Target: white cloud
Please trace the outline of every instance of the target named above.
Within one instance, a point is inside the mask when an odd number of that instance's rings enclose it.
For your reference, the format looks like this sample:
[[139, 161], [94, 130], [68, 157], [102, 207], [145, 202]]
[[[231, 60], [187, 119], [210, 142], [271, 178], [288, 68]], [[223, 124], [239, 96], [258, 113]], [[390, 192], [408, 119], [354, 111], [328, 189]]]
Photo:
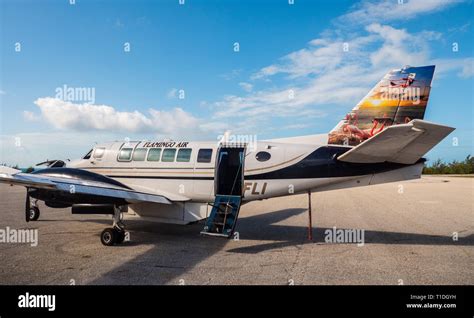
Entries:
[[426, 14], [442, 10], [449, 6], [462, 2], [462, 0], [404, 0], [400, 1], [394, 0], [384, 0], [379, 2], [371, 1], [364, 1], [354, 6], [352, 10], [338, 19], [339, 23], [346, 25], [347, 23], [366, 24], [374, 22], [386, 22], [400, 20], [410, 19], [422, 14]]
[[435, 75], [439, 77], [445, 76], [451, 72], [456, 72], [456, 75], [462, 78], [469, 78], [474, 77], [474, 56], [469, 58], [449, 59], [436, 59], [432, 60], [432, 64], [436, 64], [437, 68]]
[[1, 90], [0, 91], [0, 95], [4, 95], [7, 93], [5, 91]]
[[240, 75], [242, 71], [241, 69], [234, 69], [229, 72], [224, 74], [222, 74], [219, 76], [225, 80], [232, 80], [237, 78], [241, 76]]
[[118, 18], [115, 21], [114, 26], [117, 28], [123, 28], [125, 26], [123, 22]]
[[448, 32], [451, 33], [463, 33], [469, 31], [469, 30], [471, 27], [471, 22], [467, 22], [459, 26], [456, 26], [448, 28]]
[[141, 132], [161, 134], [167, 134], [180, 133], [192, 131], [199, 129], [199, 120], [192, 115], [179, 108], [175, 108], [169, 111], [161, 111], [154, 109], [149, 109], [147, 115], [136, 110], [131, 112], [119, 111], [113, 107], [105, 105], [83, 104], [77, 104], [50, 97], [36, 99], [35, 104], [40, 108], [42, 120], [43, 119], [57, 129], [71, 129], [79, 131], [99, 130], [129, 132]]
[[276, 74], [280, 70], [276, 67], [277, 66], [271, 65], [270, 66], [263, 68], [257, 73], [253, 74], [251, 77], [252, 80], [254, 80], [269, 76]]
[[371, 62], [373, 66], [392, 65], [397, 65], [401, 66], [406, 65], [419, 65], [425, 63], [428, 59], [430, 54], [428, 41], [440, 38], [440, 34], [436, 32], [423, 31], [419, 33], [411, 34], [404, 29], [399, 29], [386, 25], [381, 25], [377, 23], [374, 23], [366, 27], [366, 30], [379, 36], [379, 40], [383, 41], [383, 46], [381, 47], [370, 55]]
[[170, 99], [176, 98], [177, 96], [177, 92], [179, 91], [175, 88], [172, 88], [167, 94], [167, 98]]
[[370, 35], [355, 37], [347, 41], [340, 38], [333, 39], [325, 38], [319, 38], [312, 40], [308, 43], [308, 47], [293, 52], [281, 58], [277, 64], [270, 65], [263, 68], [252, 76], [252, 79], [260, 79], [270, 77], [282, 73], [287, 74], [289, 79], [295, 79], [310, 76], [318, 76], [335, 68], [343, 63], [347, 64], [361, 59], [365, 55], [364, 48], [378, 39], [374, 34], [368, 34]]
[[253, 87], [253, 85], [249, 83], [245, 82], [240, 82], [239, 85], [244, 91], [248, 92], [252, 91]]
[[469, 78], [474, 76], [474, 58], [468, 58], [470, 59], [465, 59], [465, 63], [463, 65], [461, 73], [458, 75], [464, 78]]
[[23, 111], [23, 117], [28, 121], [37, 121], [41, 118], [40, 117], [33, 113], [34, 112], [28, 111]]
[[300, 123], [298, 124], [292, 124], [284, 126], [283, 129], [292, 129], [290, 130], [297, 129], [302, 129], [306, 128], [311, 127], [311, 124], [305, 123], [307, 124]]

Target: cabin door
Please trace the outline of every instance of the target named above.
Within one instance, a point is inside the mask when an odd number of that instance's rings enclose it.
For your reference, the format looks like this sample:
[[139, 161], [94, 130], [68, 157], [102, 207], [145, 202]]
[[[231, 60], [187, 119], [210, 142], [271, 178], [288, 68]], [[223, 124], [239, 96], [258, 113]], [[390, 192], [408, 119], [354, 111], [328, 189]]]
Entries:
[[243, 192], [245, 154], [245, 147], [236, 147], [222, 146], [218, 149], [217, 153], [214, 184], [215, 195], [221, 195], [242, 196]]

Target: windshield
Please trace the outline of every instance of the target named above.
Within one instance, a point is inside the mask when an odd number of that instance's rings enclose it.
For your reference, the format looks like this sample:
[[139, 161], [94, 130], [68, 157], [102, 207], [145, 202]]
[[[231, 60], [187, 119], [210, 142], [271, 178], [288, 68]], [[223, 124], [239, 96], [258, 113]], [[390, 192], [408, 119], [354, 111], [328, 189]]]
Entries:
[[90, 159], [92, 151], [94, 150], [92, 149], [82, 158], [85, 159]]

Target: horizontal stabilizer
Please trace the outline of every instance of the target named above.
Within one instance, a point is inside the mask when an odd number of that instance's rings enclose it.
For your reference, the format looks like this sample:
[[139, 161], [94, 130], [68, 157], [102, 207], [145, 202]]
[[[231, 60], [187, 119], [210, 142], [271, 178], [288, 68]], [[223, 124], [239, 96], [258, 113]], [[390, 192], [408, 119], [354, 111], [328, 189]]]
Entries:
[[340, 161], [355, 163], [369, 163], [390, 162], [406, 164], [413, 164], [454, 130], [454, 128], [437, 124], [422, 120], [415, 119], [406, 124], [402, 124], [389, 127], [338, 157]]

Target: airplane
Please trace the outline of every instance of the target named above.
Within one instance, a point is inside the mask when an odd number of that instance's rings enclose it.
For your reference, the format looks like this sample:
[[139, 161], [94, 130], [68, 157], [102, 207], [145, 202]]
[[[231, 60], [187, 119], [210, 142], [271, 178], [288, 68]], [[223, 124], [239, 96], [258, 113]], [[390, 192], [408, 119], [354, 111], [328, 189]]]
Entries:
[[[25, 218], [27, 222], [38, 220], [40, 213], [37, 202], [42, 201], [50, 208], [71, 208], [72, 214], [112, 214], [112, 226], [103, 230], [100, 236], [102, 244], [109, 246], [123, 243], [126, 235], [123, 219], [138, 217], [151, 221], [179, 224], [187, 224], [205, 220], [202, 235], [231, 237], [234, 232], [241, 205], [251, 201], [290, 195], [364, 186], [420, 178], [425, 160], [424, 155], [456, 128], [449, 127], [423, 120], [428, 101], [435, 65], [416, 67], [407, 66], [389, 71], [383, 78], [329, 133], [249, 142], [230, 141], [228, 135], [218, 142], [162, 141], [120, 141], [97, 144], [82, 158], [68, 162], [57, 160], [47, 161], [50, 167], [28, 173], [6, 167], [0, 167], [0, 182], [26, 187]], [[396, 94], [384, 94], [396, 84], [410, 77], [410, 84]], [[405, 98], [410, 88], [421, 94], [414, 100]], [[382, 129], [373, 129], [382, 119], [384, 124]], [[358, 133], [368, 130], [372, 133]]]

